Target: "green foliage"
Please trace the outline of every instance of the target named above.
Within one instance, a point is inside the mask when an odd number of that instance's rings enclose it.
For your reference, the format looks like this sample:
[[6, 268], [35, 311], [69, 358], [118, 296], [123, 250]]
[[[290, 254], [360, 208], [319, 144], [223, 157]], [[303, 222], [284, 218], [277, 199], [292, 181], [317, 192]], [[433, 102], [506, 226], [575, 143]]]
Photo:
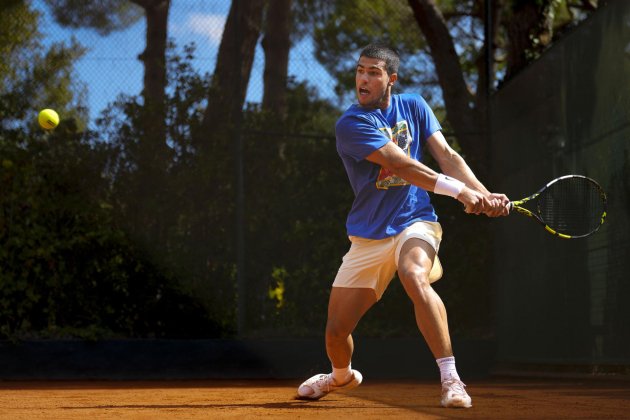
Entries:
[[366, 0], [351, 0], [342, 2], [335, 2], [334, 9], [328, 8], [326, 13], [315, 23], [314, 36], [317, 60], [337, 79], [337, 93], [341, 95], [354, 91], [354, 71], [360, 50], [369, 43], [377, 41], [387, 42], [399, 49], [401, 55], [400, 86], [407, 87], [422, 84], [422, 78], [427, 79], [427, 68], [430, 72], [432, 68], [422, 35], [406, 1], [402, 0], [389, 1], [385, 0], [370, 1]]
[[61, 43], [52, 44], [47, 50], [39, 41], [41, 35], [38, 30], [38, 12], [32, 11], [26, 2], [12, 2], [0, 15], [0, 50], [3, 58], [0, 64], [0, 127], [26, 127], [34, 124], [35, 117], [41, 108], [54, 108], [63, 119], [73, 119], [78, 128], [84, 127], [87, 120], [87, 109], [85, 105], [85, 87], [76, 82], [73, 69], [74, 63], [86, 52], [75, 40], [68, 45]]
[[50, 8], [59, 24], [71, 28], [83, 28], [85, 27], [95, 29], [100, 35], [106, 35], [114, 31], [123, 29], [137, 22], [143, 15], [143, 11], [134, 1], [128, 0], [44, 0]]
[[4, 7], [3, 11], [0, 15], [0, 53], [3, 59], [0, 63], [0, 79], [2, 90], [8, 87], [8, 81], [15, 78], [17, 75], [19, 67], [11, 65], [26, 57], [24, 53], [26, 49], [36, 44], [37, 24], [37, 14], [32, 11], [23, 1], [15, 0], [11, 0]]
[[[46, 50], [37, 41], [37, 15], [23, 2], [16, 2], [0, 15], [9, 31], [0, 31], [0, 49], [8, 53], [0, 68], [0, 126], [4, 128], [0, 134], [0, 191], [0, 293], [0, 338], [119, 337], [214, 337], [228, 333], [229, 327], [222, 321], [215, 321], [202, 300], [192, 296], [179, 282], [176, 274], [166, 268], [156, 252], [143, 242], [142, 230], [155, 231], [155, 218], [136, 219], [129, 213], [139, 201], [159, 208], [161, 195], [138, 201], [143, 186], [136, 175], [141, 127], [142, 109], [134, 100], [124, 103], [127, 114], [135, 117], [118, 126], [117, 135], [126, 138], [125, 142], [100, 142], [101, 133], [84, 131], [85, 108], [82, 104], [81, 87], [73, 83], [73, 64], [83, 52], [76, 42], [68, 47], [56, 43]], [[37, 111], [45, 106], [57, 109], [63, 120], [52, 133], [44, 133], [36, 124]], [[227, 262], [226, 272], [234, 271]], [[163, 205], [165, 215], [171, 209]]]
[[[291, 82], [288, 89], [289, 115], [284, 121], [252, 105], [246, 109], [240, 134], [226, 124], [203, 137], [205, 144], [194, 144], [194, 132], [199, 129], [210, 80], [193, 70], [194, 46], [185, 47], [180, 55], [170, 46], [167, 98], [168, 154], [156, 156], [143, 130], [151, 116], [143, 107], [139, 98], [121, 96], [99, 120], [99, 134], [81, 131], [67, 119], [50, 135], [45, 136], [26, 124], [3, 138], [2, 182], [7, 193], [2, 200], [2, 239], [5, 244], [0, 281], [0, 325], [6, 337], [194, 337], [224, 336], [233, 333], [236, 323], [236, 280], [234, 135], [242, 135], [244, 146], [247, 327], [250, 335], [307, 336], [323, 334], [330, 286], [349, 244], [345, 234], [345, 219], [353, 198], [345, 172], [336, 152], [333, 127], [341, 111], [319, 98], [308, 84]], [[417, 334], [411, 303], [395, 279], [388, 293], [360, 324], [358, 333], [372, 336]], [[475, 294], [477, 262], [466, 265], [464, 280], [454, 278], [453, 285], [470, 280], [470, 285], [453, 292], [455, 302], [462, 301], [462, 293]], [[459, 319], [471, 305], [453, 310], [452, 319]]]
[[[38, 43], [37, 16], [24, 2], [12, 1], [0, 17], [0, 51], [6, 59], [0, 65], [0, 185], [3, 192], [0, 203], [0, 337], [218, 337], [235, 333], [238, 293], [246, 293], [247, 325], [251, 335], [311, 336], [323, 334], [330, 286], [349, 244], [344, 224], [353, 196], [335, 147], [334, 124], [341, 111], [317, 96], [309, 84], [289, 81], [287, 119], [280, 119], [249, 103], [238, 128], [223, 123], [198, 136], [210, 90], [209, 77], [194, 70], [195, 46], [184, 47], [180, 55], [169, 45], [166, 100], [167, 147], [159, 149], [145, 131], [153, 116], [136, 96], [122, 96], [100, 117], [98, 133], [86, 131], [83, 88], [73, 83], [72, 66], [84, 51], [76, 42], [44, 48]], [[417, 88], [428, 99], [437, 92], [431, 59], [406, 1], [332, 1], [302, 0], [296, 11], [301, 24], [312, 23], [318, 57], [337, 80], [340, 95], [352, 90], [357, 52], [366, 44], [379, 38], [400, 47], [403, 56], [402, 89]], [[486, 329], [492, 321], [488, 260], [490, 251], [485, 221], [464, 214], [457, 202], [435, 199], [446, 236], [441, 251], [446, 277], [435, 286], [446, 303], [453, 331]], [[411, 304], [396, 279], [386, 294], [359, 325], [359, 335], [418, 335]], [[108, 32], [137, 20], [130, 2], [48, 1], [58, 13], [72, 12], [57, 19], [72, 27], [87, 25]], [[478, 2], [439, 1], [454, 34], [459, 34], [457, 46], [463, 70], [473, 84], [479, 40]], [[236, 152], [234, 144], [239, 135], [244, 144], [245, 224], [245, 291], [236, 291]], [[35, 113], [44, 105], [59, 110], [63, 123], [51, 134], [45, 135], [35, 127]], [[112, 14], [99, 6], [112, 5]], [[86, 21], [79, 12], [85, 6]]]
[[194, 54], [194, 46], [187, 46], [180, 57], [170, 48], [168, 57], [169, 77], [167, 92], [168, 155], [158, 157], [142, 129], [153, 116], [144, 109], [138, 97], [120, 97], [98, 122], [103, 137], [118, 152], [110, 165], [116, 218], [135, 241], [140, 244], [152, 261], [159, 261], [160, 270], [173, 276], [185, 292], [199, 298], [211, 318], [219, 321], [226, 330], [234, 329], [236, 317], [234, 229], [234, 169], [231, 143], [232, 138], [223, 126], [204, 136], [205, 144], [194, 144], [193, 135], [199, 128], [209, 87], [208, 78], [203, 78], [193, 70], [191, 64]]
[[[113, 177], [116, 217], [155, 260], [160, 261], [160, 269], [173, 274], [186, 291], [200, 298], [213, 318], [221, 321], [226, 328], [234, 328], [236, 320], [235, 167], [233, 140], [239, 134], [244, 142], [246, 276], [247, 324], [250, 334], [301, 335], [321, 334], [325, 319], [328, 293], [342, 255], [347, 250], [344, 222], [352, 198], [346, 175], [336, 152], [332, 130], [339, 111], [326, 102], [317, 99], [313, 89], [304, 84], [290, 83], [288, 91], [288, 119], [282, 120], [251, 105], [243, 116], [243, 125], [237, 133], [228, 125], [216, 127], [204, 136], [204, 144], [193, 144], [194, 132], [199, 129], [209, 78], [202, 78], [189, 65], [194, 56], [194, 46], [183, 48], [182, 57], [169, 51], [169, 85], [167, 91], [169, 143], [172, 155], [158, 174], [159, 182], [147, 182], [142, 156], [148, 153], [140, 128], [145, 117], [137, 97], [121, 97], [100, 121], [103, 135], [117, 151]], [[141, 205], [148, 197], [155, 199], [154, 205]], [[314, 309], [304, 314], [302, 308], [309, 306]]]
[[109, 193], [109, 181], [101, 176], [112, 151], [105, 145], [94, 144], [89, 138], [73, 135], [62, 127], [52, 135], [34, 134], [25, 137], [17, 130], [0, 138], [0, 153], [3, 157], [0, 178], [3, 193], [0, 197], [0, 279], [0, 337], [21, 338], [71, 336], [89, 338], [120, 336], [127, 337], [165, 337], [212, 335], [220, 334], [220, 328], [207, 317], [201, 305], [181, 292], [176, 286], [125, 234], [115, 223]]

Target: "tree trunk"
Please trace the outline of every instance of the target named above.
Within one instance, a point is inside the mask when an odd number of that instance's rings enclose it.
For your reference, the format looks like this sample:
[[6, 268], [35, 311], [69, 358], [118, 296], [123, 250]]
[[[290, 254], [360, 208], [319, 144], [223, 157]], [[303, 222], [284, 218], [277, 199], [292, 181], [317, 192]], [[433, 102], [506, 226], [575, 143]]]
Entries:
[[264, 90], [262, 105], [263, 109], [275, 115], [281, 120], [286, 119], [287, 107], [286, 91], [287, 87], [289, 54], [291, 45], [290, 36], [292, 18], [291, 9], [292, 0], [275, 0], [270, 2], [267, 14], [265, 35], [262, 41], [262, 46], [265, 53]]
[[144, 76], [142, 94], [144, 101], [141, 118], [142, 140], [139, 146], [136, 158], [138, 166], [135, 201], [130, 208], [135, 217], [130, 219], [139, 238], [144, 238], [147, 244], [164, 243], [167, 226], [163, 210], [165, 181], [169, 162], [169, 149], [166, 143], [166, 112], [165, 93], [167, 81], [166, 64], [167, 29], [170, 0], [131, 0], [135, 3], [144, 8], [146, 16], [146, 47], [139, 57], [144, 65]]
[[203, 150], [209, 140], [208, 135], [227, 123], [232, 125], [236, 123], [235, 119], [241, 112], [245, 97], [257, 44], [261, 30], [262, 18], [265, 0], [233, 0], [225, 27], [218, 54], [217, 61], [208, 98], [208, 104], [204, 114], [201, 130], [196, 134], [197, 138], [195, 143]]
[[[485, 22], [484, 39], [484, 43], [483, 47], [475, 62], [478, 72], [477, 104], [479, 109], [486, 109], [488, 96], [492, 93], [495, 82], [495, 59], [494, 54], [497, 45], [496, 38], [501, 17], [501, 6], [498, 1], [486, 0], [480, 0], [481, 7], [477, 16], [479, 19]], [[489, 10], [485, 8], [489, 6]], [[490, 4], [485, 4], [490, 1]], [[489, 17], [490, 22], [487, 21]]]
[[144, 9], [146, 14], [146, 46], [144, 51], [140, 54], [139, 59], [144, 63], [144, 83], [142, 93], [147, 114], [152, 116], [147, 118], [144, 127], [147, 138], [156, 152], [166, 147], [165, 120], [166, 116], [165, 105], [165, 90], [167, 81], [166, 70], [166, 49], [168, 16], [170, 5], [170, 0], [132, 0]]
[[505, 80], [509, 80], [542, 52], [551, 41], [553, 30], [553, 0], [543, 0], [535, 2], [524, 0], [513, 0], [510, 8], [505, 27], [507, 28], [507, 64]]
[[442, 91], [448, 119], [452, 126], [459, 142], [469, 161], [474, 161], [473, 169], [481, 179], [487, 174], [487, 147], [488, 139], [484, 132], [485, 125], [482, 112], [478, 109], [475, 96], [467, 86], [455, 47], [444, 18], [434, 0], [408, 0], [417, 22], [430, 48], [439, 81]]

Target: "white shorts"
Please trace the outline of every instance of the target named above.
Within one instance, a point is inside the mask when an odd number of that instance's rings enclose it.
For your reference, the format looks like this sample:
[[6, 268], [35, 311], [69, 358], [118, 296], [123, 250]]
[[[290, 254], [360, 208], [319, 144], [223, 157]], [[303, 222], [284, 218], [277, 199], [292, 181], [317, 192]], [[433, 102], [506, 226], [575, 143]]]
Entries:
[[417, 238], [423, 240], [432, 246], [436, 252], [434, 262], [428, 279], [431, 283], [441, 278], [443, 271], [440, 261], [437, 255], [442, 235], [441, 225], [437, 222], [428, 222], [424, 221], [415, 223], [395, 236], [383, 239], [369, 239], [353, 236], [348, 237], [352, 243], [349, 251], [343, 258], [341, 266], [333, 283], [333, 287], [360, 288], [370, 288], [374, 290], [378, 301], [380, 299], [391, 281], [397, 269], [400, 252], [404, 243], [411, 238]]

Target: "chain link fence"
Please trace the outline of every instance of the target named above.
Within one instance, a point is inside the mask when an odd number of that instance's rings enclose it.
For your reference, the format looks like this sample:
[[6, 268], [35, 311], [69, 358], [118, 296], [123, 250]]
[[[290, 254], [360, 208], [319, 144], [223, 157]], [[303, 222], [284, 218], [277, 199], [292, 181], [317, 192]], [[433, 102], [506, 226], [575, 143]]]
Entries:
[[[299, 337], [323, 335], [329, 289], [348, 246], [344, 224], [353, 197], [335, 147], [334, 122], [353, 100], [353, 69], [360, 47], [378, 38], [400, 46], [402, 55], [399, 90], [421, 92], [450, 132], [432, 58], [406, 0], [363, 2], [360, 9], [350, 2], [274, 1], [269, 6], [292, 4], [290, 49], [272, 51], [281, 41], [267, 42], [260, 34], [281, 33], [282, 11], [262, 13], [264, 1], [234, 2], [257, 19], [228, 22], [233, 1], [180, 0], [143, 2], [156, 7], [142, 10], [133, 1], [103, 1], [118, 13], [112, 22], [85, 6], [91, 2], [65, 2], [76, 7], [54, 11], [62, 0], [34, 0], [30, 2], [13, 1], [4, 8], [28, 21], [33, 37], [21, 57], [9, 48], [5, 62], [29, 77], [26, 85], [13, 96], [5, 83], [2, 98], [2, 241], [0, 284], [1, 331], [3, 338], [77, 337], [94, 339], [117, 337], [150, 338]], [[504, 84], [493, 101], [494, 174], [507, 194], [522, 195], [553, 177], [573, 170], [600, 179], [611, 196], [610, 220], [590, 242], [561, 243], [512, 218], [498, 221], [467, 217], [456, 202], [438, 197], [434, 201], [446, 233], [440, 256], [445, 263], [445, 278], [434, 285], [446, 303], [454, 335], [494, 340], [496, 323], [503, 361], [577, 360], [627, 363], [628, 338], [623, 326], [627, 243], [627, 150], [628, 96], [620, 86], [627, 86], [627, 13], [619, 1], [511, 82]], [[359, 336], [418, 336], [411, 304], [397, 281], [359, 325]], [[471, 17], [451, 26], [463, 58], [472, 63], [484, 31], [482, 20]], [[32, 124], [37, 110], [55, 103], [63, 121], [54, 132], [43, 132]], [[150, 46], [161, 38], [165, 43], [164, 61], [154, 66]], [[164, 37], [147, 38], [157, 30], [150, 18], [167, 18]], [[465, 84], [476, 91], [479, 75], [463, 65]], [[247, 45], [249, 49], [234, 60], [235, 45]], [[555, 350], [535, 346], [541, 341], [556, 343]], [[338, 19], [322, 19], [334, 7]], [[524, 238], [521, 246], [511, 241], [517, 234]], [[273, 88], [273, 81], [282, 80], [284, 89]], [[484, 138], [482, 130], [467, 135]], [[231, 35], [235, 44], [224, 42]]]
[[[32, 2], [33, 8], [41, 14], [38, 22], [43, 42], [47, 45], [60, 42], [68, 44], [74, 39], [85, 49], [85, 53], [75, 67], [76, 82], [86, 88], [91, 123], [120, 95], [140, 95], [143, 87], [143, 63], [139, 58], [146, 46], [146, 25], [142, 9], [131, 2], [118, 2], [131, 4], [137, 10], [134, 19], [126, 25], [106, 30], [88, 27], [87, 22], [77, 28], [61, 26], [56, 20], [50, 6], [54, 1], [37, 0]], [[222, 0], [212, 2], [189, 0], [171, 0], [168, 14], [168, 35], [170, 53], [183, 55], [186, 46], [194, 46], [194, 51], [190, 65], [201, 75], [211, 75], [214, 71], [225, 25], [232, 1]], [[294, 36], [290, 53], [289, 76], [297, 82], [307, 82], [317, 95], [343, 107], [351, 103], [347, 100], [340, 104], [335, 89], [336, 82], [315, 57], [315, 47], [310, 37]], [[260, 104], [264, 90], [263, 74], [265, 60], [263, 47], [258, 42], [247, 90], [247, 102]]]
[[[3, 334], [7, 337], [133, 337], [310, 336], [323, 334], [330, 285], [349, 244], [345, 234], [345, 219], [353, 197], [334, 145], [334, 122], [353, 100], [352, 73], [359, 49], [377, 36], [374, 30], [356, 27], [361, 38], [337, 47], [336, 57], [326, 57], [318, 47], [334, 38], [324, 32], [335, 30], [335, 24], [315, 25], [311, 2], [271, 2], [265, 14], [261, 13], [263, 2], [195, 1], [146, 2], [153, 6], [168, 5], [164, 63], [150, 66], [155, 19], [166, 14], [159, 7], [142, 10], [134, 2], [116, 1], [93, 6], [88, 2], [38, 0], [14, 3], [21, 18], [33, 20], [37, 33], [29, 50], [41, 63], [38, 98], [22, 93], [24, 113], [4, 117], [4, 125], [12, 130], [4, 145], [6, 187], [13, 193], [5, 197], [5, 242], [29, 241], [32, 254], [21, 253], [10, 245], [4, 259], [10, 263], [2, 276], [5, 308]], [[271, 53], [264, 48], [273, 4], [293, 5], [289, 48], [282, 90], [265, 90]], [[417, 335], [412, 306], [397, 283], [387, 298], [362, 325], [362, 335]], [[344, 31], [366, 19], [373, 21], [385, 13], [398, 22], [412, 21], [411, 12], [405, 1], [375, 3], [347, 19]], [[38, 108], [55, 107], [63, 120], [56, 130], [44, 133], [32, 124]], [[160, 86], [160, 67], [164, 70], [164, 108], [156, 107], [149, 84]], [[230, 62], [235, 47], [223, 40], [233, 35], [239, 43], [252, 45], [251, 51]], [[68, 55], [63, 63], [47, 61], [46, 50], [56, 49]], [[265, 95], [282, 94], [283, 108], [265, 105]], [[234, 115], [232, 99], [240, 95], [239, 86], [244, 85], [244, 106]], [[228, 23], [233, 5], [251, 18]], [[421, 72], [409, 65], [405, 84], [412, 87]], [[433, 84], [423, 82], [427, 99], [440, 90]], [[416, 56], [432, 71], [427, 50]], [[52, 77], [64, 68], [63, 79], [46, 86]], [[405, 36], [422, 38], [415, 24]], [[333, 3], [319, 2], [326, 8], [340, 7]]]

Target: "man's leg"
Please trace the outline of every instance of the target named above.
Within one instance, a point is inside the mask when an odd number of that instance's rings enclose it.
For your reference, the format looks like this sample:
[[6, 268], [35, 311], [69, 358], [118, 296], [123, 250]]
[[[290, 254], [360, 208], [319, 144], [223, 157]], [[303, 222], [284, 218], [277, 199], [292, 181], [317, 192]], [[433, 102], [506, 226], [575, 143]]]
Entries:
[[365, 288], [355, 288], [333, 287], [330, 295], [328, 311], [328, 319], [326, 329], [326, 349], [333, 368], [333, 373], [315, 375], [303, 383], [298, 389], [298, 397], [305, 399], [318, 399], [337, 389], [350, 389], [359, 385], [362, 380], [360, 373], [350, 368], [352, 354], [354, 348], [351, 334], [361, 318], [376, 301], [376, 296], [373, 289]]
[[471, 400], [465, 390], [465, 385], [461, 381], [457, 372], [449, 333], [446, 309], [441, 299], [430, 285], [429, 278], [435, 255], [434, 249], [426, 242], [417, 238], [413, 238], [406, 241], [403, 245], [400, 252], [398, 270], [399, 277], [407, 294], [413, 302], [416, 320], [419, 329], [424, 337], [440, 368], [442, 383], [442, 397], [441, 404], [445, 407], [471, 407]]
[[350, 365], [352, 355], [354, 347], [351, 334], [362, 317], [367, 311], [376, 301], [376, 296], [374, 290], [366, 288], [349, 288], [333, 287], [330, 296], [328, 310], [328, 318], [326, 328], [326, 348], [328, 356], [334, 368], [344, 368]]
[[453, 355], [445, 307], [441, 299], [431, 286], [428, 278], [435, 255], [434, 249], [426, 242], [420, 239], [413, 238], [406, 241], [401, 248], [399, 259], [398, 274], [404, 288], [413, 303], [417, 325], [436, 359], [448, 357]]

